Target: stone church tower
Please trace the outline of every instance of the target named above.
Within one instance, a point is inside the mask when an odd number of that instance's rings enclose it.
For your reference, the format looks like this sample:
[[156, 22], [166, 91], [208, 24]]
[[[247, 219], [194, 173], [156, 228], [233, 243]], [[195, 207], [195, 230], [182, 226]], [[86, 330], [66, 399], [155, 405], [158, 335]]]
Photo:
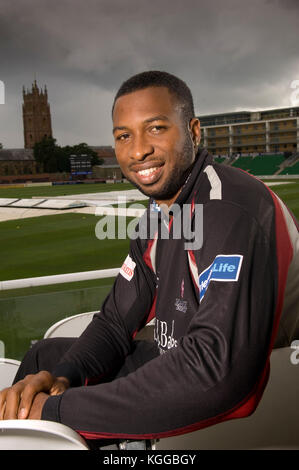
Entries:
[[52, 137], [52, 130], [50, 108], [48, 102], [48, 98], [46, 86], [40, 90], [37, 86], [35, 79], [30, 92], [27, 88], [26, 92], [23, 85], [23, 115], [24, 137], [24, 148], [33, 148], [35, 143], [40, 142], [44, 136], [48, 137]]

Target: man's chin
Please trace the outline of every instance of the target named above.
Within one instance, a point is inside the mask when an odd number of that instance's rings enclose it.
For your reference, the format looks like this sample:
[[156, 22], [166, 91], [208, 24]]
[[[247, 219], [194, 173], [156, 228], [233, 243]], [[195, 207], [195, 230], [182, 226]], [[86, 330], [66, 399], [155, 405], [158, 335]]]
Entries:
[[152, 189], [149, 187], [142, 187], [137, 184], [133, 182], [131, 182], [139, 191], [147, 197], [157, 199], [160, 194], [160, 192], [155, 191], [153, 187]]
[[[128, 181], [136, 187], [141, 193], [150, 198], [161, 201], [165, 200], [165, 201], [169, 200], [175, 196], [183, 184], [185, 179], [185, 174], [181, 175], [178, 175], [177, 179], [173, 178], [170, 178], [167, 185], [167, 183], [157, 188], [158, 184], [146, 185], [141, 186], [132, 179], [126, 177]], [[173, 181], [176, 180], [176, 184], [174, 186]]]
[[162, 189], [152, 188], [148, 187], [148, 188], [141, 187], [138, 185], [132, 182], [132, 183], [136, 188], [140, 190], [141, 193], [150, 198], [152, 198], [156, 200], [161, 201], [165, 200], [166, 201], [170, 199], [176, 195], [178, 190], [176, 188], [172, 191], [166, 191]]
[[153, 187], [152, 189], [149, 184], [148, 187], [144, 186], [141, 186], [132, 179], [127, 176], [126, 175], [126, 179], [134, 186], [143, 194], [148, 197], [152, 197], [154, 198], [156, 197], [152, 194], [155, 192]]

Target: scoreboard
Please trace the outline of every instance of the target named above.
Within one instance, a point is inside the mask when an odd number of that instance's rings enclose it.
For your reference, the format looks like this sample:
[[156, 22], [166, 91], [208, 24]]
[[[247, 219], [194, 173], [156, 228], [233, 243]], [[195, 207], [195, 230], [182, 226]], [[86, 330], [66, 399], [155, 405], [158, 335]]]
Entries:
[[71, 174], [74, 175], [85, 175], [92, 174], [92, 172], [91, 157], [87, 155], [71, 155], [70, 158]]

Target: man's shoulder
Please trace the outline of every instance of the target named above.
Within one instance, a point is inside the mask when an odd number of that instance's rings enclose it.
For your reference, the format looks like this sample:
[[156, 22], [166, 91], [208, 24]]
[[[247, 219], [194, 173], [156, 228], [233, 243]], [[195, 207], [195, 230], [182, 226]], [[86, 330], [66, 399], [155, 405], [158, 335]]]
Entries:
[[275, 209], [274, 196], [269, 187], [256, 177], [242, 170], [215, 162], [212, 156], [208, 155], [195, 182], [193, 189], [193, 198], [195, 204], [202, 204], [203, 208], [204, 220], [210, 217], [214, 220], [224, 216], [231, 220], [244, 214], [252, 220], [256, 220], [261, 226], [272, 226]]
[[203, 203], [216, 200], [224, 202], [236, 204], [246, 209], [259, 207], [262, 199], [265, 204], [273, 205], [273, 199], [269, 187], [259, 179], [245, 171], [231, 166], [218, 163], [212, 158], [207, 158], [200, 175], [195, 184], [195, 192], [199, 203], [201, 199]]

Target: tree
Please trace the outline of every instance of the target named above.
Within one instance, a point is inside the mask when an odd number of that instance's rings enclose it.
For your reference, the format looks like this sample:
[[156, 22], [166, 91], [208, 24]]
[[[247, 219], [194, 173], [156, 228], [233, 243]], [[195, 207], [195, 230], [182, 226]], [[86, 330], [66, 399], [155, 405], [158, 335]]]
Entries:
[[4, 144], [0, 143], [0, 149], [3, 149], [3, 145]]
[[60, 147], [56, 145], [56, 139], [49, 137], [44, 137], [42, 140], [34, 145], [34, 156], [36, 161], [39, 165], [39, 170], [50, 173], [59, 171], [58, 168], [58, 163], [60, 151]]
[[39, 166], [39, 170], [50, 173], [55, 172], [70, 172], [70, 155], [86, 155], [91, 157], [91, 164], [93, 165], [102, 163], [96, 152], [91, 149], [86, 143], [82, 143], [72, 146], [59, 147], [56, 143], [56, 139], [49, 137], [44, 137], [41, 141], [35, 144], [34, 149], [34, 157]]

